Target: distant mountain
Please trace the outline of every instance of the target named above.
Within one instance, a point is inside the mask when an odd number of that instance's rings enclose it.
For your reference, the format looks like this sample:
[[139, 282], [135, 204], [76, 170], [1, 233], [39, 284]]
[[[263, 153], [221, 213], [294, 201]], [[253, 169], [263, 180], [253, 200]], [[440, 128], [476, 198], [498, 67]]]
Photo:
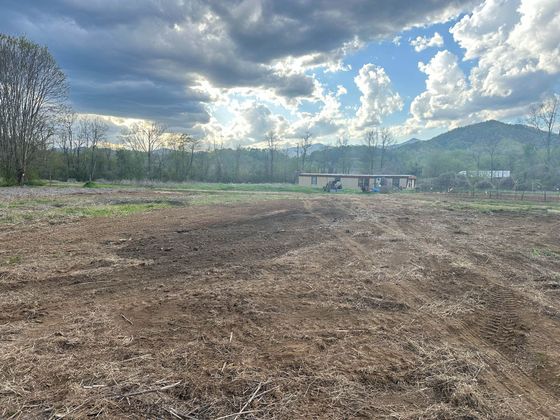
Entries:
[[458, 128], [439, 135], [429, 140], [422, 141], [417, 139], [412, 139], [398, 145], [397, 149], [404, 151], [416, 151], [427, 152], [439, 150], [453, 151], [456, 150], [469, 150], [476, 146], [482, 147], [492, 140], [498, 139], [504, 143], [504, 145], [516, 146], [532, 145], [541, 148], [544, 144], [546, 134], [533, 128], [520, 124], [508, 124], [493, 120], [484, 122], [470, 125]]
[[401, 146], [413, 144], [418, 142], [422, 142], [423, 140], [416, 138], [412, 138], [404, 142], [396, 144], [392, 146], [394, 148], [403, 147]]
[[[319, 143], [315, 143], [317, 144], [312, 144], [308, 150], [308, 155], [309, 155], [314, 152], [322, 150], [327, 147], [326, 145]], [[294, 146], [295, 147], [290, 147], [284, 150], [286, 150], [288, 154], [288, 155], [292, 157], [296, 156], [298, 152], [298, 148]], [[301, 156], [302, 151], [300, 147], [299, 152]]]

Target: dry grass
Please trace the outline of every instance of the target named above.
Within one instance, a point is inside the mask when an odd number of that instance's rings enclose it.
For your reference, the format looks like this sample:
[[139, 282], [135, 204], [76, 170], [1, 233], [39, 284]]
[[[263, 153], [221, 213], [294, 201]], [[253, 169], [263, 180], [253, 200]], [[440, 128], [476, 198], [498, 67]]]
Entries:
[[[330, 199], [326, 201], [263, 202], [185, 211], [182, 207], [140, 214], [129, 218], [85, 219], [80, 223], [46, 228], [39, 224], [22, 233], [4, 233], [12, 248], [2, 250], [0, 261], [11, 262], [0, 267], [0, 418], [96, 418], [237, 419], [345, 418], [442, 419], [541, 418], [555, 410], [553, 378], [534, 376], [532, 370], [556, 372], [554, 319], [543, 310], [557, 310], [557, 296], [548, 288], [554, 269], [553, 258], [543, 258], [537, 272], [525, 241], [538, 236], [539, 248], [555, 247], [551, 219], [542, 227], [516, 215], [516, 224], [533, 226], [530, 234], [508, 229], [512, 221], [482, 214], [471, 224], [464, 214], [404, 203], [392, 197]], [[507, 246], [496, 247], [488, 238], [499, 233]]]

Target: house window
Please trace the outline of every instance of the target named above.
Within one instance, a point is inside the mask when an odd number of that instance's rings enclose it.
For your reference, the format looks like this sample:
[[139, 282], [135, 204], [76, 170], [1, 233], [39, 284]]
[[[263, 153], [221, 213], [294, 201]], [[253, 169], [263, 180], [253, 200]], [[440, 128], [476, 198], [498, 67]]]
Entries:
[[311, 179], [311, 185], [317, 185], [317, 176], [312, 176]]

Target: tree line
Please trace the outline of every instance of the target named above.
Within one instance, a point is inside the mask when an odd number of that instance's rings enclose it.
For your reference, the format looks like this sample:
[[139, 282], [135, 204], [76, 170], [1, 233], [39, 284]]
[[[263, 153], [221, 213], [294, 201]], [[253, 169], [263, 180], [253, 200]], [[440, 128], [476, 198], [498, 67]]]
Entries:
[[[109, 126], [99, 117], [79, 116], [68, 106], [67, 94], [68, 88], [65, 76], [47, 49], [25, 39], [0, 35], [0, 177], [5, 184], [20, 184], [34, 178], [83, 181], [104, 180], [134, 180], [234, 182], [294, 182], [298, 172], [359, 173], [406, 173], [420, 176], [426, 189], [447, 189], [473, 183], [456, 173], [462, 170], [479, 171], [483, 170], [510, 169], [513, 175], [509, 181], [514, 187], [554, 189], [560, 187], [559, 154], [557, 141], [559, 98], [556, 94], [529, 109], [526, 123], [545, 135], [541, 145], [527, 144], [514, 147], [499, 137], [491, 137], [483, 143], [461, 150], [400, 148], [387, 128], [376, 127], [366, 132], [357, 145], [342, 137], [329, 146], [315, 144], [312, 131], [303, 132], [295, 147], [284, 146], [277, 132], [271, 131], [262, 135], [266, 148], [226, 147], [221, 143], [204, 141], [187, 133], [169, 133], [160, 122], [140, 122], [124, 128], [119, 135], [119, 144], [109, 143]], [[479, 180], [495, 185], [498, 180]]]

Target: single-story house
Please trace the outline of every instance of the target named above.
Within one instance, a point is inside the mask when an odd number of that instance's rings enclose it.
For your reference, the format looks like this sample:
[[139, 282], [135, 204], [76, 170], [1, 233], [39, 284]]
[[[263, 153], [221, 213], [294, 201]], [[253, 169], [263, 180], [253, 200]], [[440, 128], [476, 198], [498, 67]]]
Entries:
[[402, 189], [414, 189], [416, 186], [416, 176], [412, 175], [391, 175], [369, 174], [341, 174], [319, 173], [300, 173], [298, 177], [298, 185], [320, 188], [324, 188], [329, 182], [339, 181], [343, 189], [347, 189], [367, 191], [377, 187], [392, 187]]

